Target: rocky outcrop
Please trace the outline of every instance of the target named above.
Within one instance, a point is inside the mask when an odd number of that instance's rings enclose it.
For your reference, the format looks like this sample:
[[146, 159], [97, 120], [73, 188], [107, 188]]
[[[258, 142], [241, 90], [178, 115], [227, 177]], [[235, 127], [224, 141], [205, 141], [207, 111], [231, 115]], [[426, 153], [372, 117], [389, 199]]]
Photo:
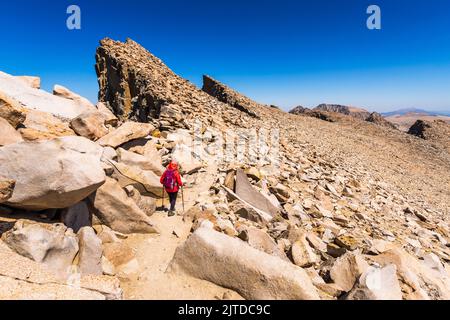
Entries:
[[[148, 122], [152, 118], [158, 118], [162, 106], [171, 100], [175, 102], [175, 96], [170, 97], [174, 90], [171, 93], [170, 87], [176, 85], [169, 82], [170, 78], [175, 78], [175, 75], [168, 69], [163, 64], [160, 60], [152, 55], [133, 41], [128, 39], [125, 44], [108, 39], [101, 40], [101, 46], [97, 49], [96, 60], [97, 61], [96, 68], [100, 89], [99, 96], [99, 100], [107, 105], [117, 116], [123, 120], [127, 119], [144, 122]], [[164, 83], [168, 86], [168, 90], [159, 85]]]
[[322, 111], [339, 113], [357, 118], [361, 120], [365, 120], [370, 117], [370, 113], [366, 110], [359, 108], [340, 105], [330, 104], [322, 104], [312, 109], [315, 111]]
[[195, 232], [177, 251], [168, 271], [177, 272], [184, 272], [192, 276], [235, 290], [245, 298], [250, 300], [271, 299], [318, 300], [319, 296], [307, 274], [304, 270], [289, 263], [279, 258], [250, 247], [239, 239], [235, 239], [207, 228], [203, 227]]
[[356, 119], [373, 123], [380, 126], [393, 129], [398, 129], [395, 125], [387, 120], [380, 114], [376, 112], [371, 113], [365, 110], [364, 109], [339, 105], [322, 104], [312, 109], [305, 108], [301, 106], [296, 107], [289, 112], [290, 113], [296, 115], [302, 115], [317, 118], [325, 121], [332, 122], [344, 122], [349, 120], [346, 116]]
[[419, 120], [409, 129], [408, 133], [429, 141], [450, 152], [450, 125], [444, 121], [440, 120], [431, 121]]
[[147, 123], [159, 119], [159, 129], [167, 130], [172, 127], [185, 128], [186, 124], [185, 119], [195, 117], [204, 110], [206, 114], [210, 113], [216, 116], [223, 112], [227, 111], [228, 105], [222, 103], [196, 87], [188, 81], [178, 76], [160, 60], [130, 38], [124, 43], [106, 38], [102, 40], [96, 54], [96, 69], [100, 89], [99, 94], [99, 101], [102, 102], [122, 120], [130, 120]]
[[304, 114], [310, 111], [311, 110], [302, 106], [298, 106], [289, 111], [290, 114], [299, 115]]
[[265, 107], [260, 105], [254, 101], [223, 84], [209, 76], [205, 75], [203, 77], [203, 86], [202, 90], [224, 103], [228, 104], [242, 112], [244, 112], [252, 117], [259, 118], [255, 110], [259, 107]]
[[0, 148], [0, 176], [15, 180], [16, 184], [12, 197], [6, 203], [14, 207], [32, 210], [42, 210], [52, 208], [67, 208], [81, 201], [103, 184], [105, 180], [105, 174], [100, 163], [102, 148], [87, 139], [80, 137], [64, 137], [51, 140], [38, 142], [24, 142], [10, 145]]
[[366, 118], [366, 121], [382, 126], [393, 129], [397, 129], [396, 125], [395, 125], [387, 120], [380, 114], [376, 112], [372, 112], [368, 118]]

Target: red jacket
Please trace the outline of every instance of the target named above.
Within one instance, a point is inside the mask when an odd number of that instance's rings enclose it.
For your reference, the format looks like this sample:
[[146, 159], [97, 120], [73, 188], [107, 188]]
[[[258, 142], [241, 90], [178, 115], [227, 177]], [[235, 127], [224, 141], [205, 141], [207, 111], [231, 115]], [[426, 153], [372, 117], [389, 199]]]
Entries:
[[174, 164], [175, 163], [170, 163], [167, 168], [167, 169], [163, 174], [161, 177], [160, 182], [160, 183], [164, 185], [164, 181], [166, 177], [168, 171], [174, 171], [174, 176], [176, 180], [177, 183], [175, 185], [173, 189], [167, 188], [168, 187], [165, 188], [166, 192], [170, 193], [174, 193], [179, 191], [179, 187], [182, 187], [183, 185], [182, 180], [181, 182], [181, 177], [178, 170], [178, 165]]

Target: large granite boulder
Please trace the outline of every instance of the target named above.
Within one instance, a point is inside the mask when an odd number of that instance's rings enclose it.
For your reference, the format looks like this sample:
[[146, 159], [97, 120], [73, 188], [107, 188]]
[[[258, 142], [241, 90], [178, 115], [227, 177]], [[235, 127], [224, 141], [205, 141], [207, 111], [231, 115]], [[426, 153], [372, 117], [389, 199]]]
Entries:
[[91, 198], [91, 204], [95, 214], [101, 223], [116, 231], [127, 234], [134, 233], [157, 233], [159, 232], [157, 228], [150, 219], [125, 192], [116, 180], [107, 177], [105, 184], [101, 186]]
[[4, 94], [22, 105], [24, 108], [36, 110], [53, 114], [53, 115], [67, 119], [72, 119], [89, 110], [88, 107], [76, 101], [59, 97], [38, 89], [32, 88], [23, 81], [15, 77], [2, 72], [0, 72], [0, 94]]
[[317, 292], [305, 270], [274, 256], [251, 247], [239, 239], [233, 238], [205, 227], [200, 227], [182, 246], [178, 248], [169, 267], [169, 271], [186, 273], [197, 278], [209, 281], [221, 286], [235, 290], [246, 299], [255, 300], [263, 299], [270, 300], [276, 299], [315, 300], [320, 299]]
[[160, 177], [164, 173], [165, 169], [162, 165], [161, 161], [161, 157], [157, 154], [155, 149], [155, 155], [142, 155], [119, 148], [117, 151], [118, 158], [118, 162], [124, 164], [128, 166], [135, 167], [144, 170], [151, 171]]
[[67, 208], [79, 202], [95, 191], [105, 180], [105, 174], [102, 168], [100, 160], [103, 149], [86, 138], [72, 136], [58, 138], [47, 141], [18, 143], [0, 148], [0, 176], [15, 180], [16, 184], [13, 195], [6, 204], [14, 207], [32, 210], [42, 210], [52, 208]]
[[79, 135], [94, 141], [99, 139], [106, 135], [109, 132], [105, 125], [108, 118], [105, 114], [97, 111], [91, 112], [84, 113], [75, 118], [71, 120], [70, 125], [73, 130]]
[[97, 141], [100, 145], [105, 147], [107, 146], [111, 147], [116, 148], [127, 142], [137, 139], [146, 137], [154, 130], [154, 126], [150, 124], [146, 124], [133, 122], [127, 122], [118, 128], [119, 129], [114, 130]]

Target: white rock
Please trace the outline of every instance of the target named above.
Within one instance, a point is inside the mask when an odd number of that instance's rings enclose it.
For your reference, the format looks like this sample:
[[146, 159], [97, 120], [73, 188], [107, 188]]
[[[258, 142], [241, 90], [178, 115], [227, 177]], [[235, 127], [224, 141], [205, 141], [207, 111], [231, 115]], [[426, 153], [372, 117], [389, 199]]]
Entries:
[[32, 76], [15, 76], [15, 78], [20, 80], [32, 88], [36, 89], [40, 89], [41, 87], [41, 81], [40, 77]]
[[72, 100], [84, 106], [89, 109], [93, 110], [95, 107], [89, 100], [73, 92], [67, 88], [60, 85], [55, 85], [53, 89], [53, 94], [60, 97], [67, 99]]
[[23, 81], [0, 71], [0, 92], [19, 102], [21, 105], [27, 109], [39, 110], [45, 112], [68, 119], [74, 118], [89, 110], [86, 106], [76, 101], [63, 98], [56, 96], [44, 91], [36, 89], [31, 87]]
[[351, 300], [402, 300], [402, 293], [397, 276], [397, 269], [395, 265], [389, 265], [383, 268], [369, 267], [365, 273], [361, 277], [358, 284], [350, 293], [346, 299]]
[[13, 226], [15, 227], [2, 235], [2, 240], [12, 249], [18, 253], [37, 262], [42, 263], [62, 276], [66, 275], [70, 271], [70, 267], [78, 251], [78, 241], [75, 235], [71, 229], [67, 229], [64, 225], [60, 224], [46, 225], [48, 224], [41, 224], [25, 220], [20, 220]]

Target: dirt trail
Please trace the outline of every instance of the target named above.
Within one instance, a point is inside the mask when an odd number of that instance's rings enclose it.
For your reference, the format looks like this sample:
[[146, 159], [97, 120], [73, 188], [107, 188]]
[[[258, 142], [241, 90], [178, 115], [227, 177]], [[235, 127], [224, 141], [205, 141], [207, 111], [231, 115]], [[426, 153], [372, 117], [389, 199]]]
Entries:
[[[165, 272], [178, 246], [184, 242], [189, 235], [192, 224], [183, 222], [182, 217], [181, 195], [176, 206], [180, 215], [168, 217], [166, 212], [158, 211], [151, 218], [161, 230], [161, 235], [132, 235], [125, 242], [135, 250], [137, 259], [139, 263], [139, 270], [127, 279], [121, 279], [125, 299], [163, 300], [168, 299], [183, 300], [222, 299], [226, 292], [229, 299], [242, 299], [239, 295], [231, 290], [220, 287], [209, 282], [200, 280], [187, 276], [171, 274]], [[208, 190], [216, 178], [217, 167], [212, 164], [206, 168], [206, 172], [200, 174], [196, 184], [192, 189], [185, 189], [185, 211], [189, 210], [194, 204], [200, 193]]]

